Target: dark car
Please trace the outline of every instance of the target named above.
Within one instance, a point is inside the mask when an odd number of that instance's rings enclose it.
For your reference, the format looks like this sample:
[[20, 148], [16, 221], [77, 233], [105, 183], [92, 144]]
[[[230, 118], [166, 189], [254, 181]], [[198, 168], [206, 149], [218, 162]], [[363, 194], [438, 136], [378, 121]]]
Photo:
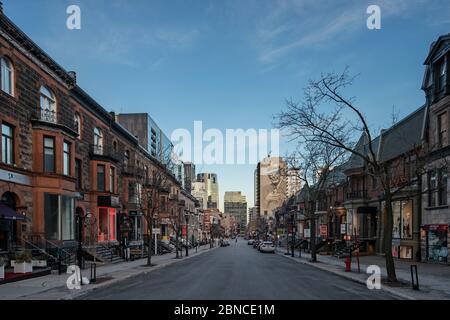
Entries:
[[253, 248], [257, 248], [261, 242], [260, 240], [255, 240], [253, 244]]

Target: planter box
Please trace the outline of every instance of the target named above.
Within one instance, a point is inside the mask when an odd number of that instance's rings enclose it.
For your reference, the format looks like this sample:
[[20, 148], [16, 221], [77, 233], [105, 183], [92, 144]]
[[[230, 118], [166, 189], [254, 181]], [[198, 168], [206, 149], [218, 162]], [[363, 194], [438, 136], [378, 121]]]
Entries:
[[3, 280], [5, 278], [4, 267], [5, 266], [0, 266], [0, 280]]
[[32, 273], [33, 268], [33, 264], [31, 263], [25, 263], [27, 262], [21, 263], [16, 263], [15, 261], [14, 266], [14, 273]]
[[32, 266], [35, 267], [40, 267], [42, 268], [47, 267], [47, 261], [45, 260], [32, 260]]

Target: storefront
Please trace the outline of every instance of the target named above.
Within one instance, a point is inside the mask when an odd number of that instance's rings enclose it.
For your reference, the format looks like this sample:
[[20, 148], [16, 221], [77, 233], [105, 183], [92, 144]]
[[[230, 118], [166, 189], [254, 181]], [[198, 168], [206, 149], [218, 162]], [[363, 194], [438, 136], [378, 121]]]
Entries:
[[98, 196], [98, 242], [106, 242], [117, 241], [117, 212], [119, 205], [119, 201], [117, 197], [107, 196]]
[[129, 218], [131, 222], [131, 229], [129, 242], [141, 242], [143, 239], [143, 217], [144, 219], [142, 212], [134, 211], [130, 211], [129, 216]]
[[426, 259], [428, 262], [447, 263], [448, 261], [448, 224], [431, 224], [429, 225], [424, 225], [422, 228], [422, 234], [425, 239], [425, 243]]
[[75, 240], [74, 215], [74, 196], [46, 193], [44, 193], [44, 219], [45, 237], [47, 240], [66, 241]]
[[393, 222], [393, 229], [392, 236], [393, 240], [392, 245], [392, 253], [394, 257], [402, 259], [413, 259], [414, 257], [413, 250], [414, 252], [413, 241], [413, 201], [409, 199], [407, 200], [396, 201], [392, 202]]

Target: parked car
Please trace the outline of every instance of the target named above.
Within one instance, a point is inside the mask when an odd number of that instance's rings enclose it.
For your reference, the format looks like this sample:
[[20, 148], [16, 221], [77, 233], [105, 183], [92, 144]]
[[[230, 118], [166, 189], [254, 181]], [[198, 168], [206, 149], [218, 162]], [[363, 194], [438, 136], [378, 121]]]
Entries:
[[248, 241], [248, 245], [253, 245], [255, 241], [254, 239], [249, 239]]
[[275, 247], [273, 243], [274, 242], [265, 241], [267, 242], [262, 242], [260, 246], [259, 245], [259, 250], [260, 252], [269, 253], [275, 253]]
[[220, 244], [221, 247], [225, 247], [230, 245], [229, 241], [227, 240], [222, 240]]

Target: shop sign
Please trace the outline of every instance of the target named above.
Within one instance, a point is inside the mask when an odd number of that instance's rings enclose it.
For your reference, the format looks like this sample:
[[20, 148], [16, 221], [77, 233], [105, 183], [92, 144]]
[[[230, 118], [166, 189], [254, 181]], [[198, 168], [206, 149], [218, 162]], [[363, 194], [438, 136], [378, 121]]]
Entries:
[[31, 180], [28, 176], [14, 172], [1, 169], [0, 170], [0, 180], [17, 183], [25, 185], [31, 185]]
[[97, 205], [100, 207], [107, 207], [116, 208], [120, 207], [119, 201], [119, 197], [115, 196], [98, 196], [98, 200]]
[[306, 238], [310, 238], [310, 229], [308, 228], [309, 229], [304, 229], [304, 237]]
[[320, 227], [320, 236], [325, 237], [329, 236], [328, 235], [328, 226], [325, 224], [321, 224]]
[[423, 226], [423, 230], [424, 229], [428, 231], [440, 231], [444, 232], [447, 231], [448, 227], [448, 225], [446, 224], [435, 224], [431, 225], [427, 225]]
[[182, 236], [185, 237], [187, 233], [187, 230], [186, 225], [183, 225], [182, 228]]

